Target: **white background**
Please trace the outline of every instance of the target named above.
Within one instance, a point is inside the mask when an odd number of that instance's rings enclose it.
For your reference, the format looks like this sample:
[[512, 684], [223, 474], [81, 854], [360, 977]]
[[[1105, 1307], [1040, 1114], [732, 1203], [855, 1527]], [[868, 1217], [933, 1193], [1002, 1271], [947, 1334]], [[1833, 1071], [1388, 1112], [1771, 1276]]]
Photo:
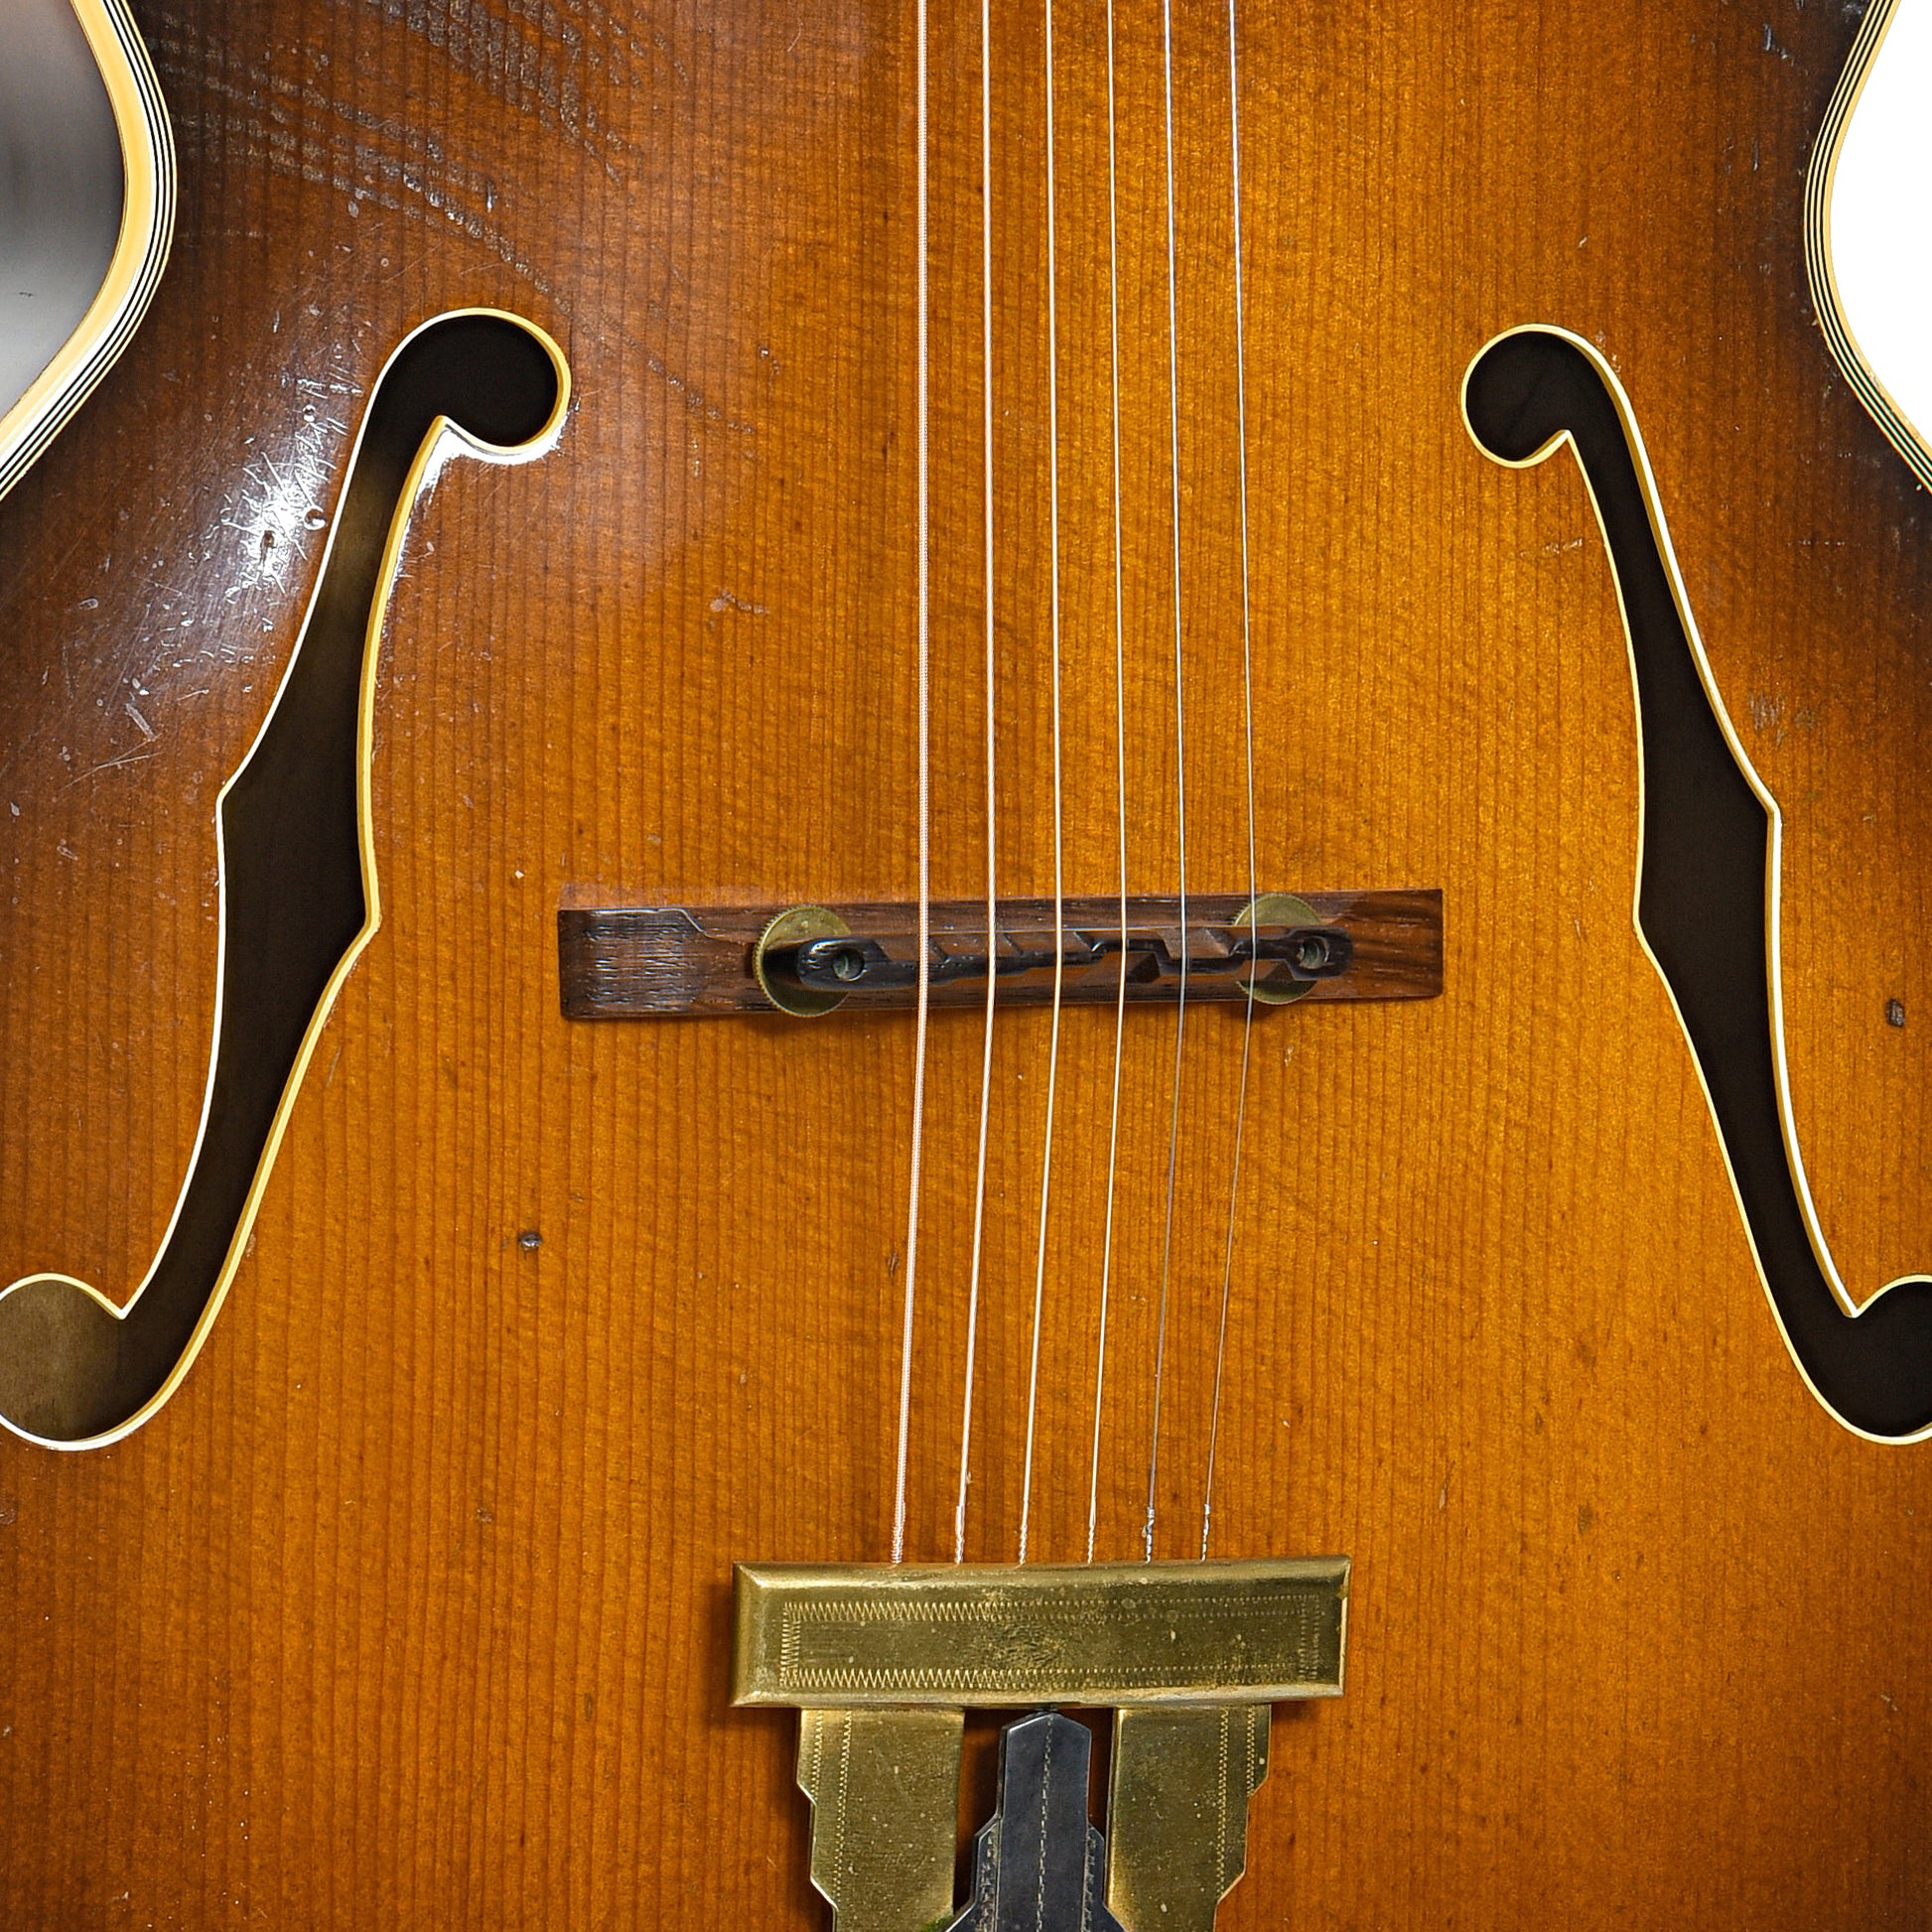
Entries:
[[1932, 0], [1900, 0], [1842, 143], [1831, 210], [1831, 252], [1845, 320], [1873, 372], [1926, 445], [1932, 446]]

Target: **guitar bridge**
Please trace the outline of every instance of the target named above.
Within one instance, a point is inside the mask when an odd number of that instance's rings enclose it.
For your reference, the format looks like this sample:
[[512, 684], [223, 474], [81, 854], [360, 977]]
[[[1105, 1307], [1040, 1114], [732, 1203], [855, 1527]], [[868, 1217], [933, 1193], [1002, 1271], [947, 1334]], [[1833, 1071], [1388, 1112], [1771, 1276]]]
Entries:
[[[985, 1007], [989, 973], [1001, 1006], [1051, 1004], [1084, 1005], [1175, 1003], [1179, 998], [1283, 1004], [1301, 1000], [1384, 1001], [1434, 998], [1443, 986], [1443, 908], [1439, 890], [1285, 895], [1100, 897], [998, 900], [989, 937], [986, 900], [933, 901], [926, 910], [926, 996], [932, 1008]], [[597, 1019], [912, 1009], [919, 995], [919, 928], [915, 904], [872, 901], [800, 906], [564, 907], [557, 915], [561, 1000], [566, 1018]]]

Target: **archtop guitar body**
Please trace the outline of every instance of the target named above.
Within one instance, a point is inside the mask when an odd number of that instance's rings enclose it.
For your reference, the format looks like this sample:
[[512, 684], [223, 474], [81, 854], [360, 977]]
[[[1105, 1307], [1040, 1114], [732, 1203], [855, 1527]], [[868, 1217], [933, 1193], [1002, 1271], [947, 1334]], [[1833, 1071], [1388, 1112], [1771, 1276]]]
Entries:
[[[731, 1707], [732, 1564], [881, 1562], [907, 1561], [1068, 1562], [1291, 1557], [1350, 1559], [1346, 1694], [1278, 1711], [1224, 1926], [1911, 1928], [1932, 1896], [1923, 1768], [1932, 1744], [1932, 1464], [1908, 1350], [1830, 1353], [1855, 1326], [1811, 1286], [1768, 1294], [1778, 1213], [1855, 1306], [1930, 1264], [1932, 563], [1921, 490], [1831, 358], [1804, 266], [1806, 170], [1858, 30], [1843, 8], [1510, 1], [1351, 10], [1251, 4], [1193, 0], [1054, 0], [992, 4], [985, 91], [979, 7], [931, 7], [922, 132], [913, 0], [135, 2], [180, 161], [173, 261], [125, 355], [0, 509], [0, 1266], [41, 1338], [1, 1373], [0, 1916], [9, 1926], [817, 1927], [792, 1717]], [[917, 906], [919, 902], [922, 526], [929, 901], [968, 907], [988, 895], [988, 582], [999, 898], [1221, 896], [1225, 925], [1257, 895], [1441, 894], [1441, 996], [1350, 1000], [1024, 1003], [934, 1003], [925, 1026], [914, 1311], [905, 1318], [916, 1014], [575, 1018], [560, 909]], [[1771, 799], [1777, 886], [1731, 980], [1695, 949], [1703, 791], [1682, 793], [1675, 911], [1632, 911], [1663, 861], [1667, 706], [1624, 620], [1644, 556], [1738, 807], [1709, 860], [1763, 887]], [[1608, 471], [1508, 441], [1470, 365], [1523, 325], [1551, 328], [1638, 492], [1615, 528]], [[217, 1039], [252, 1107], [182, 1308], [137, 1348], [114, 1318], [191, 1214]], [[298, 740], [295, 677], [336, 628], [378, 649], [344, 685], [335, 844], [263, 777]], [[1723, 1122], [1725, 1015], [1770, 1002], [1786, 1113]], [[995, 1721], [968, 1719], [959, 1898], [995, 1803]], [[266, 965], [257, 1035], [243, 967], [329, 893], [297, 1003]], [[1751, 1164], [1798, 1148], [1803, 1179], [1748, 1224]]]

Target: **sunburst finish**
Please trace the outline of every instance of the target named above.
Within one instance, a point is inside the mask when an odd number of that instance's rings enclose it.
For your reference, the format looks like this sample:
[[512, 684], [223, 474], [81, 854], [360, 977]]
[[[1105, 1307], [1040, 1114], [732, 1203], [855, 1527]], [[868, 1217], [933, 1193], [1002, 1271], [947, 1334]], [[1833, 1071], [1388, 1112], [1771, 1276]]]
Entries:
[[[427, 317], [490, 305], [560, 342], [575, 380], [556, 451], [522, 469], [451, 468], [418, 511], [378, 678], [372, 822], [386, 923], [343, 988], [219, 1322], [153, 1423], [87, 1455], [0, 1445], [0, 1902], [8, 1921], [417, 1927], [817, 1925], [788, 1714], [728, 1709], [730, 1563], [879, 1561], [892, 1520], [912, 1030], [906, 1017], [583, 1024], [558, 1011], [558, 906], [906, 900], [915, 887], [912, 7], [157, 1], [134, 8], [174, 118], [181, 164], [175, 258], [144, 329], [87, 409], [0, 508], [0, 1274], [58, 1270], [124, 1294], [155, 1250], [194, 1141], [214, 999], [214, 800], [271, 702], [367, 391], [388, 355]], [[1491, 336], [1539, 320], [1599, 345], [1640, 422], [1711, 664], [1745, 748], [1785, 814], [1783, 987], [1795, 1106], [1821, 1224], [1860, 1292], [1932, 1261], [1925, 881], [1932, 875], [1932, 796], [1915, 780], [1932, 718], [1925, 499], [1832, 364], [1808, 306], [1802, 199], [1809, 151], [1856, 32], [1838, 9], [1490, 4], [1241, 8], [1256, 881], [1263, 892], [1442, 888], [1447, 989], [1441, 1000], [1297, 1008], [1256, 1021], [1222, 1397], [1212, 1544], [1223, 1557], [1347, 1553], [1349, 1681], [1341, 1700], [1278, 1714], [1229, 1928], [1295, 1923], [1906, 1928], [1932, 1877], [1917, 1786], [1931, 1737], [1932, 1450], [1858, 1439], [1812, 1399], [1755, 1278], [1694, 1065], [1630, 918], [1640, 801], [1630, 682], [1615, 598], [1582, 482], [1571, 465], [1516, 474], [1470, 442], [1458, 396]], [[1226, 9], [1175, 5], [1178, 542], [1190, 883], [1247, 891]], [[1105, 11], [1055, 0], [1062, 770], [1068, 893], [1108, 894], [1117, 880]], [[1052, 890], [1042, 14], [994, 8], [996, 573], [1000, 891]], [[1178, 849], [1161, 12], [1116, 0], [1122, 579], [1130, 889], [1172, 893]], [[933, 893], [985, 893], [977, 9], [933, 9], [932, 326]], [[1069, 1013], [1062, 1029], [1029, 1550], [1043, 1562], [1085, 1556], [1113, 1016]], [[1190, 1013], [1182, 1073], [1155, 1553], [1197, 1553], [1242, 1037], [1238, 1005]], [[1018, 1549], [1049, 1016], [999, 1021], [967, 1556], [1010, 1562]], [[979, 1022], [951, 1011], [931, 1031], [906, 1553], [953, 1554], [980, 1072]], [[1146, 1508], [1173, 1041], [1172, 1012], [1129, 1014], [1095, 1554], [1139, 1555]], [[992, 1811], [990, 1733], [972, 1730], [964, 1834]]]

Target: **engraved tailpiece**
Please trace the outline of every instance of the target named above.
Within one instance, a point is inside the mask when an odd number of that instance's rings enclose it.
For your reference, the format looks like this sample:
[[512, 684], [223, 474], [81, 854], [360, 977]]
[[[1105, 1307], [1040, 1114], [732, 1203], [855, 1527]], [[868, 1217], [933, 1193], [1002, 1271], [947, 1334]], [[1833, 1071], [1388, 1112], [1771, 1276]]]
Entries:
[[[978, 1932], [1119, 1927], [1128, 1932], [1211, 1932], [1219, 1902], [1243, 1871], [1248, 1801], [1266, 1776], [1270, 1705], [1278, 1701], [1338, 1696], [1343, 1685], [1348, 1560], [1336, 1558], [1184, 1564], [1065, 1566], [743, 1566], [738, 1567], [733, 1702], [800, 1709], [799, 1780], [813, 1806], [812, 1879], [832, 1904], [837, 1932], [918, 1932], [950, 1917], [964, 1710], [1034, 1708], [1003, 1734], [999, 1810], [977, 1839], [972, 1897], [949, 1923]], [[1111, 1710], [1114, 1741], [1104, 1837], [1087, 1824], [1090, 1737], [1084, 1726], [1049, 1710], [1060, 1705]]]

